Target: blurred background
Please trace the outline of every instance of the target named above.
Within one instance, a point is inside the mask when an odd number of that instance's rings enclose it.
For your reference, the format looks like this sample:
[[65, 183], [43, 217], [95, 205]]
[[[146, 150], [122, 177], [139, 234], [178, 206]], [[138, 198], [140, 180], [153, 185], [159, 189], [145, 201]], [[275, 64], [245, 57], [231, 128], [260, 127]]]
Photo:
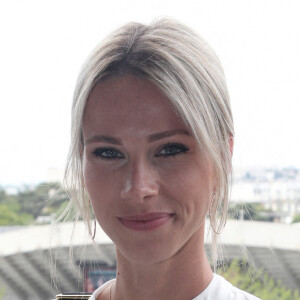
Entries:
[[[191, 0], [181, 1], [172, 0], [59, 1], [0, 1], [0, 82], [0, 134], [1, 138], [0, 163], [0, 299], [53, 299], [56, 291], [50, 277], [47, 251], [51, 246], [58, 261], [57, 274], [61, 285], [58, 290], [87, 290], [92, 289], [114, 275], [115, 262], [113, 245], [102, 232], [97, 238], [100, 253], [96, 254], [89, 243], [82, 239], [86, 234], [81, 226], [82, 235], [75, 243], [74, 259], [70, 263], [66, 260], [71, 233], [69, 224], [60, 224], [50, 246], [48, 238], [52, 222], [68, 202], [66, 192], [60, 187], [70, 139], [70, 114], [73, 90], [80, 67], [91, 50], [108, 34], [117, 27], [130, 21], [149, 23], [155, 18], [165, 16], [173, 17], [195, 29], [214, 48], [224, 67], [231, 99], [236, 131], [234, 155], [234, 177], [228, 225], [224, 233], [223, 240], [227, 269], [223, 271], [230, 281], [264, 299], [298, 299], [297, 289], [300, 285], [300, 124], [300, 3], [296, 0], [256, 0], [252, 1], [240, 0]], [[79, 276], [75, 279], [70, 264]], [[87, 245], [85, 254], [81, 251], [82, 245]]]

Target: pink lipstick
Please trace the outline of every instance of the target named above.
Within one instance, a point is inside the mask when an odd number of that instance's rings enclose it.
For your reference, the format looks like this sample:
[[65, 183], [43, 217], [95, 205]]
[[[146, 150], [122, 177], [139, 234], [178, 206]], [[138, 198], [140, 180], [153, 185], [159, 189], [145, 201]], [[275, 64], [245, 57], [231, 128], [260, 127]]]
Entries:
[[120, 222], [126, 227], [133, 230], [140, 231], [145, 231], [154, 229], [159, 227], [165, 224], [169, 221], [170, 221], [173, 216], [173, 214], [167, 213], [162, 213], [158, 212], [160, 213], [149, 213], [141, 215], [127, 216], [119, 217]]

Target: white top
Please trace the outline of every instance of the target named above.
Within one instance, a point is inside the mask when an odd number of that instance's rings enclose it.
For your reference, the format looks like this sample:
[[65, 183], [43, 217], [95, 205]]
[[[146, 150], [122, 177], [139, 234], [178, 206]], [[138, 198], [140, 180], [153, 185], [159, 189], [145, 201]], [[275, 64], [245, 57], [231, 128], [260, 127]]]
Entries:
[[[200, 294], [191, 300], [261, 300], [254, 296], [235, 287], [221, 276], [217, 274], [213, 274], [213, 279], [204, 291]], [[96, 300], [97, 296], [108, 286], [112, 283], [112, 280], [107, 282], [98, 288], [88, 300]]]

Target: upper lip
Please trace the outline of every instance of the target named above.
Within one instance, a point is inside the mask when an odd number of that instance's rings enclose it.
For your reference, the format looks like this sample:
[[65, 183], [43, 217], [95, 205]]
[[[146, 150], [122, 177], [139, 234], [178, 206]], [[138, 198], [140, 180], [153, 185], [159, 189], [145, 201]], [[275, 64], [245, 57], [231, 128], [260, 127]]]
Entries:
[[120, 219], [132, 221], [147, 221], [160, 218], [168, 217], [174, 214], [166, 212], [165, 212], [154, 212], [150, 213], [142, 214], [126, 216], [121, 216]]

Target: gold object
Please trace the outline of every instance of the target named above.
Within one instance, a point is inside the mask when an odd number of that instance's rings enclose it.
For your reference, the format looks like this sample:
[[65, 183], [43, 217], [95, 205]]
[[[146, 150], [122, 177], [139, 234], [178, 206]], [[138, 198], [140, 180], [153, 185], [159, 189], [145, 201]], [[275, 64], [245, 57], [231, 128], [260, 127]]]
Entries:
[[59, 299], [64, 300], [84, 300], [89, 299], [92, 294], [93, 293], [64, 293], [56, 295], [56, 299], [59, 300]]

